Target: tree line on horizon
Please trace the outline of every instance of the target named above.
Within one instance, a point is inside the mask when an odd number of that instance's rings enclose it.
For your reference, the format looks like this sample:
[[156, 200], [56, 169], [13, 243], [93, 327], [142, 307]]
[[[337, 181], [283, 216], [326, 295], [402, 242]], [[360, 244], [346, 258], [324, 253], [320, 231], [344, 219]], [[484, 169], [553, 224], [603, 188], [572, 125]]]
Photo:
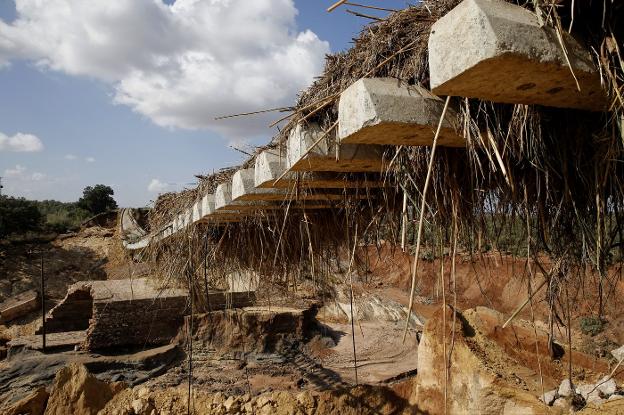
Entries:
[[41, 201], [29, 200], [22, 197], [0, 196], [0, 239], [13, 235], [23, 235], [27, 233], [63, 233], [77, 230], [85, 220], [98, 214], [117, 209], [117, 204], [114, 198], [114, 192], [111, 187], [101, 184], [93, 186], [87, 186], [83, 191], [82, 197], [77, 202], [62, 202], [54, 200], [45, 200]]

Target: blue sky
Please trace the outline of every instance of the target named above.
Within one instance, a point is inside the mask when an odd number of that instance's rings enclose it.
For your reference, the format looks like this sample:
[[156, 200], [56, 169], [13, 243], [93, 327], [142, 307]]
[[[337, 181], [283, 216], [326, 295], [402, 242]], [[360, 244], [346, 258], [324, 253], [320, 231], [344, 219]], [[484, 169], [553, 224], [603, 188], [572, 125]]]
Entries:
[[[29, 0], [19, 14], [12, 0], [0, 0], [0, 170], [6, 194], [36, 199], [77, 200], [85, 186], [100, 183], [111, 185], [121, 206], [141, 206], [156, 198], [158, 191], [179, 189], [195, 182], [194, 173], [204, 173], [242, 162], [244, 155], [227, 147], [232, 144], [242, 146], [266, 142], [273, 132], [264, 127], [270, 118], [213, 122], [214, 116], [267, 108], [276, 103], [293, 103], [298, 89], [321, 70], [323, 52], [344, 50], [366, 21], [339, 10], [329, 14], [324, 11], [331, 1], [295, 0], [293, 10], [291, 0], [282, 0], [252, 12], [268, 18], [259, 20], [252, 14], [237, 21], [240, 10], [233, 14], [208, 10], [180, 11], [175, 19], [170, 19], [166, 7], [147, 13], [134, 5], [156, 0], [135, 1], [130, 8], [102, 11], [78, 7], [63, 17], [50, 12], [52, 8], [71, 5], [82, 0], [50, 0], [44, 12], [28, 6]], [[385, 7], [401, 8], [405, 1], [385, 0], [375, 2]], [[236, 94], [242, 88], [241, 98], [229, 100], [229, 93], [219, 97], [220, 90], [229, 88]], [[75, 41], [85, 29], [94, 40]], [[179, 53], [180, 59], [169, 62], [167, 56]], [[292, 66], [281, 67], [280, 61], [289, 59]], [[199, 24], [194, 18], [202, 13], [204, 20]], [[161, 32], [153, 34], [158, 25], [164, 26]], [[252, 4], [239, 0], [240, 8]], [[3, 36], [10, 41], [3, 50]], [[146, 59], [140, 51], [151, 51]], [[20, 19], [28, 24], [16, 27]], [[195, 38], [185, 35], [196, 30]], [[244, 93], [253, 90], [248, 100]]]

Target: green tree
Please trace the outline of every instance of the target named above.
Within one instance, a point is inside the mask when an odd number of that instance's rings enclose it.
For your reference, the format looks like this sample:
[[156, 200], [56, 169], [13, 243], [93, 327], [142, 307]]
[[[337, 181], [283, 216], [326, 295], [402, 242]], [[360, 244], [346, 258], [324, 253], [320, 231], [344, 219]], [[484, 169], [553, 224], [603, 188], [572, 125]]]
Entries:
[[98, 184], [98, 185], [86, 187], [83, 191], [83, 195], [77, 203], [79, 207], [88, 211], [94, 215], [118, 208], [117, 207], [117, 203], [113, 198], [114, 192], [112, 188], [106, 185]]
[[17, 198], [5, 196], [0, 196], [0, 237], [16, 233], [23, 233], [29, 231], [39, 230], [42, 224], [43, 216], [34, 202], [21, 198]]

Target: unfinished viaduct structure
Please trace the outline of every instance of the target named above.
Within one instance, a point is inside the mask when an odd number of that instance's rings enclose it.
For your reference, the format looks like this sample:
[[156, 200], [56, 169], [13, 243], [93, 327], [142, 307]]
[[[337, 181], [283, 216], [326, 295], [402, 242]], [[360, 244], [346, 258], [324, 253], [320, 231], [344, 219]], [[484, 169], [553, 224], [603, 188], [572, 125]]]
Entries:
[[[209, 223], [217, 226], [238, 221], [262, 211], [266, 214], [285, 208], [293, 209], [330, 209], [336, 207], [342, 198], [340, 189], [377, 188], [384, 185], [384, 149], [388, 146], [413, 146], [466, 147], [456, 107], [445, 107], [443, 96], [474, 98], [505, 104], [527, 104], [592, 111], [604, 111], [608, 105], [598, 69], [592, 61], [589, 51], [566, 33], [561, 39], [554, 28], [543, 25], [538, 15], [522, 7], [500, 0], [464, 0], [431, 27], [428, 45], [428, 55], [431, 90], [390, 78], [361, 78], [340, 93], [336, 127], [325, 131], [316, 123], [303, 121], [291, 130], [284, 151], [278, 148], [268, 149], [256, 155], [254, 167], [238, 170], [229, 181], [219, 184], [214, 193], [205, 194], [191, 207], [179, 214], [165, 226], [143, 237], [127, 241], [125, 245], [128, 250], [143, 249], [153, 242], [164, 240], [194, 224]], [[369, 173], [365, 179], [349, 180], [345, 173]], [[293, 191], [295, 185], [312, 191], [305, 193]]]

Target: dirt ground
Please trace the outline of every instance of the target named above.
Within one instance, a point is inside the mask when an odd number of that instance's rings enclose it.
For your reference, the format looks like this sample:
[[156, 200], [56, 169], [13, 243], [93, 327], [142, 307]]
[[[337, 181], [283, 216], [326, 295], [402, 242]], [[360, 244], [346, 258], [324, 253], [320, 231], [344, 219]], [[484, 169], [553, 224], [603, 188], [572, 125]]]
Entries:
[[[446, 299], [461, 311], [484, 305], [500, 314], [485, 314], [483, 341], [495, 348], [482, 346], [479, 350], [498, 350], [482, 356], [496, 375], [535, 398], [541, 391], [541, 377], [546, 389], [556, 387], [566, 375], [568, 356], [554, 362], [548, 352], [547, 342], [541, 336], [538, 345], [541, 354], [538, 367], [533, 350], [535, 330], [546, 334], [548, 315], [544, 290], [535, 296], [533, 303], [517, 316], [515, 330], [499, 330], [502, 323], [527, 297], [528, 274], [526, 259], [491, 253], [474, 258], [458, 255], [454, 290], [449, 258], [421, 262], [410, 328], [405, 343], [402, 338], [409, 300], [412, 256], [384, 245], [379, 256], [376, 249], [369, 249], [368, 261], [360, 260], [354, 286], [355, 343], [357, 358], [358, 382], [385, 388], [380, 394], [407, 401], [414, 398], [413, 389], [409, 384], [419, 377], [419, 339], [425, 322], [441, 311], [442, 295], [440, 269], [444, 267]], [[337, 286], [332, 299], [325, 298], [317, 316], [322, 330], [305, 344], [275, 353], [241, 352], [224, 353], [199, 342], [193, 343], [193, 382], [195, 393], [212, 402], [234, 396], [241, 406], [264, 395], [282, 403], [265, 407], [274, 410], [280, 405], [287, 409], [303, 392], [315, 394], [315, 409], [323, 399], [339, 407], [347, 395], [318, 398], [329, 391], [345, 391], [355, 384], [352, 332], [348, 286]], [[38, 288], [40, 275], [40, 251], [44, 251], [44, 269], [50, 306], [63, 297], [69, 285], [80, 280], [125, 278], [149, 275], [150, 264], [138, 264], [126, 258], [115, 230], [111, 228], [92, 227], [43, 245], [3, 246], [0, 251], [0, 301], [27, 289]], [[596, 293], [590, 289], [593, 285], [581, 286], [573, 293], [572, 324], [574, 379], [579, 382], [592, 381], [608, 373], [615, 364], [608, 352], [624, 343], [624, 303], [616, 300], [624, 294], [621, 269], [611, 269], [605, 285], [609, 298], [603, 330], [594, 336], [581, 333], [580, 324], [584, 317], [594, 315], [596, 310]], [[183, 356], [145, 371], [145, 378], [132, 380], [147, 388], [154, 398], [173, 410], [184, 402], [183, 388], [189, 377], [188, 360]], [[38, 323], [38, 313], [0, 327], [0, 336], [7, 338], [32, 334]], [[301, 306], [315, 299], [313, 290], [303, 284], [298, 289], [297, 296], [269, 292], [273, 307], [280, 302]], [[137, 388], [125, 390], [111, 401], [112, 408], [127, 408], [136, 398]], [[567, 331], [561, 321], [555, 323], [555, 340], [567, 347]], [[42, 385], [67, 361], [59, 360], [50, 366]], [[124, 371], [108, 371], [103, 380], [123, 379]], [[544, 277], [533, 269], [533, 286], [537, 287]], [[605, 409], [619, 414], [622, 406], [610, 403]], [[291, 397], [276, 397], [280, 391]]]

